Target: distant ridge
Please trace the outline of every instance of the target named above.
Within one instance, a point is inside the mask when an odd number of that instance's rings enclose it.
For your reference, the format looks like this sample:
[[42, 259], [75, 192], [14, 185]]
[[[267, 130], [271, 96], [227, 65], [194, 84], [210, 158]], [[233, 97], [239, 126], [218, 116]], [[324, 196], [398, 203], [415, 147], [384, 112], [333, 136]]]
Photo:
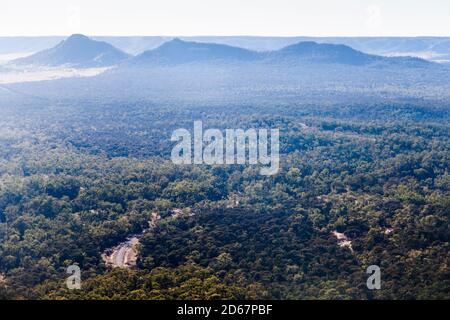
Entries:
[[304, 62], [323, 63], [332, 63], [356, 65], [363, 65], [372, 63], [382, 58], [380, 57], [363, 53], [345, 45], [325, 44], [319, 44], [312, 41], [302, 42], [292, 45], [286, 47], [271, 54], [276, 58], [290, 58], [299, 59]]
[[[279, 50], [287, 46], [303, 42], [313, 41], [319, 43], [342, 44], [364, 53], [382, 56], [404, 56], [417, 57], [440, 63], [450, 63], [450, 37], [308, 37], [304, 36], [292, 37], [230, 36], [194, 36], [190, 37], [180, 37], [181, 40], [190, 42], [213, 43], [222, 44], [260, 52]], [[52, 47], [63, 41], [67, 37], [57, 36], [27, 37], [4, 37], [0, 36], [0, 55], [23, 53], [35, 53]], [[140, 54], [147, 50], [153, 50], [165, 42], [173, 39], [173, 37], [155, 36], [92, 36], [91, 39], [106, 42], [127, 53], [134, 55]]]
[[11, 63], [25, 65], [52, 66], [60, 66], [65, 65], [73, 67], [102, 67], [115, 65], [128, 58], [129, 55], [105, 42], [93, 40], [81, 34], [74, 34], [54, 47], [46, 50], [44, 50], [27, 57], [15, 60]]
[[81, 34], [74, 34], [54, 47], [37, 53], [30, 56], [12, 61], [12, 64], [46, 66], [69, 66], [79, 68], [112, 66], [122, 64], [126, 67], [137, 67], [169, 65], [177, 65], [193, 63], [202, 63], [215, 64], [241, 62], [253, 62], [260, 61], [264, 63], [283, 63], [291, 65], [321, 65], [334, 64], [360, 66], [368, 66], [373, 65], [411, 67], [426, 66], [434, 64], [420, 58], [404, 57], [385, 57], [364, 53], [342, 44], [322, 44], [311, 41], [305, 41], [290, 45], [276, 51], [259, 52], [223, 44], [196, 42], [186, 41], [176, 38], [166, 42], [154, 49], [146, 51], [134, 57], [105, 42], [93, 40]]
[[363, 53], [346, 45], [322, 44], [310, 41], [302, 42], [285, 47], [277, 51], [265, 52], [259, 52], [226, 45], [209, 43], [191, 42], [181, 40], [177, 38], [163, 44], [159, 47], [155, 49], [147, 51], [129, 60], [126, 66], [163, 65], [175, 65], [189, 63], [212, 63], [240, 61], [264, 61], [268, 63], [277, 62], [295, 64], [338, 64], [360, 66], [375, 64], [397, 65], [414, 67], [424, 65], [430, 65], [431, 63], [423, 59], [407, 57], [385, 57]]
[[193, 42], [184, 41], [176, 38], [167, 42], [166, 42], [159, 47], [153, 50], [146, 51], [131, 60], [131, 64], [152, 64], [156, 63], [161, 64], [178, 64], [194, 62], [217, 61], [251, 61], [259, 58], [259, 54], [253, 51], [221, 44]]

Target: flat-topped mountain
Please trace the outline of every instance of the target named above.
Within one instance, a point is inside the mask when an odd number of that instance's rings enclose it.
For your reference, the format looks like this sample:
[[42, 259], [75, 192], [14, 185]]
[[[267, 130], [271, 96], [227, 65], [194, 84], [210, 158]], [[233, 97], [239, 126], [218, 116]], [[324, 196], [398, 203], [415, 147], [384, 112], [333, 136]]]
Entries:
[[387, 57], [363, 53], [348, 46], [340, 44], [321, 44], [311, 41], [307, 41], [291, 45], [277, 51], [272, 52], [269, 56], [273, 59], [278, 60], [287, 60], [291, 63], [303, 63], [326, 64], [338, 64], [360, 66], [375, 64], [384, 64], [394, 66], [416, 67], [422, 65], [429, 65], [433, 64], [420, 58], [406, 57]]
[[264, 61], [268, 63], [313, 64], [336, 64], [360, 66], [375, 64], [382, 64], [404, 66], [414, 66], [430, 64], [429, 62], [418, 58], [404, 57], [386, 57], [363, 53], [350, 47], [345, 45], [321, 44], [310, 41], [302, 42], [288, 46], [276, 51], [266, 52], [259, 52], [231, 46], [220, 44], [193, 42], [184, 41], [179, 39], [174, 39], [163, 44], [159, 47], [155, 49], [147, 51], [129, 60], [128, 66], [133, 66], [176, 65], [190, 63], [211, 63]]
[[307, 42], [302, 42], [288, 46], [280, 50], [274, 52], [270, 55], [276, 59], [284, 59], [288, 58], [297, 60], [297, 61], [317, 63], [334, 63], [341, 64], [362, 65], [374, 62], [382, 57], [371, 55], [355, 50], [350, 47], [344, 45], [324, 44], [309, 41]]
[[195, 62], [226, 61], [249, 61], [258, 59], [260, 55], [256, 52], [250, 50], [219, 44], [192, 42], [184, 41], [177, 38], [163, 44], [159, 47], [153, 50], [146, 51], [132, 59], [131, 64], [139, 65], [146, 64], [177, 64]]

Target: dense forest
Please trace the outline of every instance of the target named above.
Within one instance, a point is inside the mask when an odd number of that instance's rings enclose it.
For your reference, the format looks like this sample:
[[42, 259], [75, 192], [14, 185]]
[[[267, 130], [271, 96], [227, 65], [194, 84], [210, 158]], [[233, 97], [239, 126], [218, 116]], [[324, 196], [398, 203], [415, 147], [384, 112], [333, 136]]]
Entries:
[[[258, 104], [171, 105], [149, 101], [84, 101], [51, 103], [30, 95], [19, 104], [5, 98], [1, 102], [0, 136], [0, 299], [448, 299], [450, 291], [449, 243], [450, 183], [449, 166], [450, 132], [448, 106], [424, 101], [385, 103], [371, 102], [317, 106], [310, 104]], [[177, 128], [192, 128], [194, 120], [202, 120], [207, 128], [279, 128], [281, 133], [281, 170], [276, 176], [261, 176], [257, 166], [176, 166], [170, 160], [170, 133]], [[111, 268], [102, 260], [102, 253], [134, 234], [141, 234], [136, 268]], [[68, 290], [65, 285], [67, 266], [78, 264], [82, 271], [82, 290]], [[371, 265], [381, 266], [382, 290], [368, 290], [366, 268]], [[162, 217], [154, 227], [148, 227], [153, 212]], [[335, 234], [342, 234], [348, 241], [342, 246]]]

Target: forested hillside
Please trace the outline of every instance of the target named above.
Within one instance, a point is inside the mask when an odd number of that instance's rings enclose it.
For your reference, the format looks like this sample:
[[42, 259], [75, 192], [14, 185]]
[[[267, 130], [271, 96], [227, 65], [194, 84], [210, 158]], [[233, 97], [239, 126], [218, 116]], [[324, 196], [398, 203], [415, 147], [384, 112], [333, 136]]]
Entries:
[[[243, 299], [447, 299], [449, 291], [449, 141], [448, 106], [419, 100], [413, 103], [374, 104], [370, 102], [316, 106], [308, 104], [276, 105], [272, 103], [195, 105], [171, 106], [153, 101], [60, 101], [40, 99], [31, 95], [17, 100], [13, 91], [2, 99], [0, 125], [0, 298], [9, 299]], [[170, 160], [170, 134], [177, 127], [191, 128], [194, 120], [202, 120], [207, 128], [279, 128], [281, 132], [281, 169], [278, 175], [270, 177], [261, 176], [256, 166], [175, 166]], [[110, 269], [102, 259], [102, 253], [132, 235], [141, 233], [137, 266], [131, 269]], [[366, 267], [379, 264], [382, 274], [382, 290], [371, 291], [366, 288]], [[78, 264], [82, 271], [82, 290], [66, 290], [66, 267]], [[162, 219], [151, 229], [148, 223], [155, 211]], [[343, 234], [348, 241], [344, 246], [335, 235]], [[175, 208], [186, 214], [173, 215]]]

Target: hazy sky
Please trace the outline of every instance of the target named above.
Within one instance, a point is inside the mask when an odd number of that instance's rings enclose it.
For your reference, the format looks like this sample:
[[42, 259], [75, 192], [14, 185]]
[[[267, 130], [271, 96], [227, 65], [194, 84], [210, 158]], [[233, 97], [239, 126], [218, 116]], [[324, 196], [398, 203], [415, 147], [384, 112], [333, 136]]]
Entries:
[[450, 36], [450, 0], [444, 0], [254, 0], [73, 0], [0, 0], [0, 35], [66, 35], [74, 33], [82, 33], [90, 35], [250, 35], [283, 36], [416, 36], [422, 35], [437, 36]]

